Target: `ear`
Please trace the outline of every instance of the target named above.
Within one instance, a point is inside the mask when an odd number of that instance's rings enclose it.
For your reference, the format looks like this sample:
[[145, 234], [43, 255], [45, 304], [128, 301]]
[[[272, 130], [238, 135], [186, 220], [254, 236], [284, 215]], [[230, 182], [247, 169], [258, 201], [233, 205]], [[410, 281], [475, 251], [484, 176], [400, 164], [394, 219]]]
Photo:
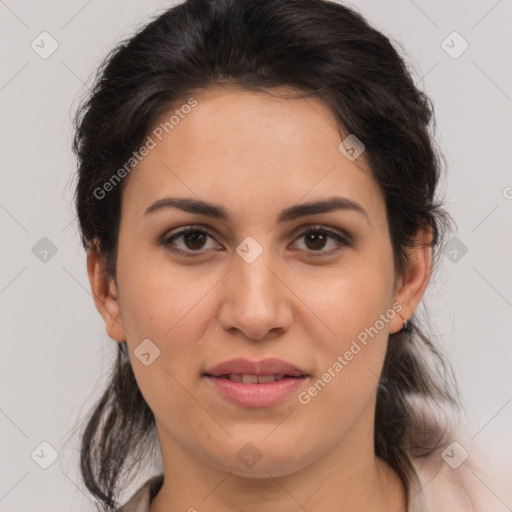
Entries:
[[103, 318], [109, 337], [119, 342], [126, 340], [126, 335], [120, 309], [117, 288], [114, 278], [110, 277], [106, 271], [102, 256], [99, 249], [99, 245], [95, 241], [89, 244], [87, 251], [87, 269], [92, 293], [96, 307]]
[[395, 301], [401, 304], [402, 309], [398, 310], [400, 314], [395, 316], [390, 323], [390, 333], [394, 333], [400, 331], [403, 327], [403, 320], [409, 320], [422, 298], [429, 282], [432, 269], [432, 251], [431, 245], [433, 237], [433, 229], [429, 226], [417, 228], [416, 237], [416, 242], [414, 247], [406, 249], [408, 257], [408, 263], [404, 275], [399, 278], [397, 288], [395, 294]]

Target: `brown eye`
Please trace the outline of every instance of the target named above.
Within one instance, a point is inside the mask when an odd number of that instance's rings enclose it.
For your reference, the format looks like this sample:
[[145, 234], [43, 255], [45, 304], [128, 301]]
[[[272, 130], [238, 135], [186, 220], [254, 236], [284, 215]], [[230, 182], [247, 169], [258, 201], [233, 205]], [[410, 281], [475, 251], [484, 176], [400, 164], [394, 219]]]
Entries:
[[183, 239], [185, 244], [189, 249], [196, 250], [202, 249], [206, 241], [207, 235], [204, 233], [196, 231], [192, 231], [194, 232], [189, 232], [183, 235]]
[[[189, 227], [184, 229], [165, 238], [162, 242], [163, 245], [172, 251], [188, 256], [200, 256], [209, 248], [204, 246], [207, 244], [208, 238], [213, 238], [206, 230], [193, 227]], [[180, 239], [182, 239], [182, 244], [176, 244], [175, 242]], [[181, 245], [181, 247], [177, 247], [177, 245]]]
[[[324, 227], [320, 227], [316, 228], [310, 229], [301, 234], [298, 239], [304, 238], [304, 244], [306, 247], [306, 252], [319, 252], [319, 255], [329, 255], [340, 250], [344, 246], [349, 246], [350, 244], [348, 240], [339, 234]], [[324, 250], [329, 241], [334, 241], [333, 247], [330, 249]]]
[[[203, 229], [195, 227], [188, 227], [164, 238], [161, 243], [171, 251], [184, 256], [198, 257], [203, 255], [207, 250], [216, 249], [216, 245], [208, 247], [208, 238], [215, 240], [213, 236]], [[328, 256], [342, 249], [343, 247], [352, 245], [348, 239], [333, 231], [322, 226], [316, 228], [310, 229], [302, 233], [297, 240], [304, 239], [305, 248], [299, 249], [308, 253], [312, 256]], [[325, 248], [329, 246], [331, 242], [331, 248]]]
[[323, 249], [328, 239], [328, 237], [326, 234], [317, 232], [311, 232], [305, 235], [305, 241], [308, 248], [315, 250], [319, 250]]

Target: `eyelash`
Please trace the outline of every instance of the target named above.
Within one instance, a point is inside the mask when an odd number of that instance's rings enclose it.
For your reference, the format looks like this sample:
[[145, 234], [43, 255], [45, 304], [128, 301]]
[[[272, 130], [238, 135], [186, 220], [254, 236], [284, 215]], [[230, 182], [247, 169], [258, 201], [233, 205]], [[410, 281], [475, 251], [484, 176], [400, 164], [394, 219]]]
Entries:
[[[310, 228], [298, 235], [297, 239], [299, 239], [310, 233], [320, 234], [324, 234], [338, 242], [338, 247], [327, 251], [323, 250], [315, 251], [307, 251], [311, 257], [324, 257], [329, 256], [339, 251], [344, 247], [350, 247], [351, 245], [350, 241], [338, 233], [323, 226], [319, 226], [312, 228]], [[198, 233], [205, 234], [211, 238], [216, 239], [206, 229], [191, 226], [163, 238], [161, 242], [162, 245], [171, 251], [186, 257], [200, 257], [207, 251], [184, 251], [180, 249], [172, 248], [170, 245], [171, 242], [181, 237], [190, 233]]]

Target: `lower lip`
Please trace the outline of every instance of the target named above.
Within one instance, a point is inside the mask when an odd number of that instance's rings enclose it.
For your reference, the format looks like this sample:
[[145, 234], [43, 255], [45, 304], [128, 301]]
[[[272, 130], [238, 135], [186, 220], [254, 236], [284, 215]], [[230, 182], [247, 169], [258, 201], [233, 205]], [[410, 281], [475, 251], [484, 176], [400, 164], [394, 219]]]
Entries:
[[206, 378], [212, 383], [214, 387], [221, 395], [240, 406], [249, 407], [267, 407], [275, 405], [281, 402], [299, 389], [306, 377], [294, 378], [291, 377], [268, 383], [254, 384], [255, 383], [247, 384], [235, 382], [225, 378], [206, 375]]

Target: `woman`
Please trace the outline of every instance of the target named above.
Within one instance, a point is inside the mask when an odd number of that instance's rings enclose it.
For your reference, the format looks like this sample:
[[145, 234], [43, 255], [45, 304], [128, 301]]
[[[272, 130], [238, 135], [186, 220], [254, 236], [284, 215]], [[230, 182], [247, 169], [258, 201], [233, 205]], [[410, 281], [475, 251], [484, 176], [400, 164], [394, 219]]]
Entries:
[[[93, 295], [109, 336], [118, 343], [118, 357], [108, 388], [91, 415], [82, 439], [81, 466], [83, 479], [101, 509], [123, 511], [367, 511], [477, 510], [465, 475], [470, 470], [467, 445], [454, 435], [449, 413], [456, 410], [457, 400], [449, 369], [416, 314], [451, 219], [436, 196], [441, 160], [428, 129], [434, 117], [429, 98], [415, 87], [404, 62], [388, 39], [347, 6], [319, 0], [190, 0], [163, 13], [112, 52], [101, 68], [94, 88], [77, 115], [74, 147], [79, 163], [76, 203]], [[118, 499], [136, 471], [149, 465], [151, 453], [161, 454], [164, 472], [145, 482], [121, 507]]]

